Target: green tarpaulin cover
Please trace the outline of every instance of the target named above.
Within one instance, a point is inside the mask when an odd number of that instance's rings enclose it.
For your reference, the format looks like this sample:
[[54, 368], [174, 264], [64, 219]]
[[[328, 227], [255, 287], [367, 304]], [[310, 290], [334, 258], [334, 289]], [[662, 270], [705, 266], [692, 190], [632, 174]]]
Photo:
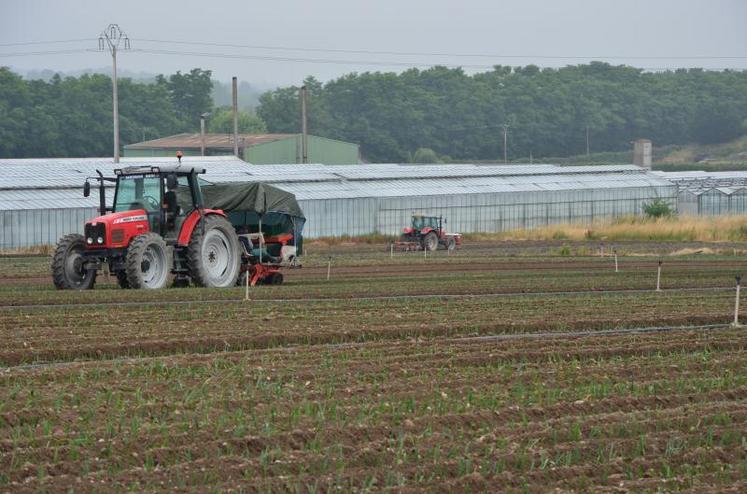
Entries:
[[279, 213], [298, 218], [304, 218], [303, 212], [298, 204], [294, 195], [278, 188], [264, 183], [250, 182], [252, 183], [220, 183], [202, 186], [202, 191], [205, 208], [220, 209], [227, 213], [236, 212], [252, 212], [262, 215], [269, 213]]

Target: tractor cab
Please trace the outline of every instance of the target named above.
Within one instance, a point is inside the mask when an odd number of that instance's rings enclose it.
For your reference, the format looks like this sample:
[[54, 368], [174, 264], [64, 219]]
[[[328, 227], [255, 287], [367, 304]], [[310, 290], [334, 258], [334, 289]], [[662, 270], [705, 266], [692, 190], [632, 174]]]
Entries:
[[421, 231], [421, 233], [424, 229], [435, 230], [441, 230], [441, 218], [437, 217], [418, 215], [413, 215], [411, 222], [411, 228], [416, 231]]

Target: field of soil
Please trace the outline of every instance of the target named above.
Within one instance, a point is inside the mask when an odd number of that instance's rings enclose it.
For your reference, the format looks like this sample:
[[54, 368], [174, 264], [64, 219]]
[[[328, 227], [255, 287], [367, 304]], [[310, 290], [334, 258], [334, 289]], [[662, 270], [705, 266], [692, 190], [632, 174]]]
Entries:
[[[599, 244], [556, 242], [475, 242], [454, 254], [391, 253], [377, 245], [311, 245], [301, 268], [285, 271], [285, 285], [251, 287], [247, 301], [243, 287], [221, 290], [178, 288], [159, 291], [121, 290], [102, 273], [94, 291], [56, 291], [51, 284], [46, 257], [0, 256], [0, 492], [137, 491], [208, 492], [519, 492], [576, 491], [600, 492], [747, 491], [747, 328], [733, 327], [736, 276], [747, 272], [742, 245], [620, 243], [599, 256]], [[655, 291], [658, 261], [662, 261], [661, 291]], [[610, 252], [618, 252], [618, 272]]]

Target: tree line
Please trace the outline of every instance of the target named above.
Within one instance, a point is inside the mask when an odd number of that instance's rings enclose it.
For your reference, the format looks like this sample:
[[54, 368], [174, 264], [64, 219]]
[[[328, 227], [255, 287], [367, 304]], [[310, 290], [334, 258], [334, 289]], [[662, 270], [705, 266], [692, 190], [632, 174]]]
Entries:
[[[412, 69], [399, 73], [351, 73], [325, 83], [310, 77], [303, 81], [308, 91], [309, 133], [360, 144], [365, 159], [374, 162], [501, 160], [503, 156], [503, 132], [507, 124], [507, 153], [510, 159], [569, 156], [585, 153], [588, 133], [591, 152], [629, 150], [631, 140], [648, 137], [657, 145], [725, 142], [747, 132], [747, 71], [710, 71], [692, 69], [658, 72], [596, 62], [582, 65], [552, 68], [495, 66], [491, 71], [469, 74], [460, 69], [437, 67], [425, 70]], [[112, 154], [111, 79], [97, 74], [63, 78], [57, 75], [48, 81], [24, 79], [7, 68], [0, 68], [0, 157], [105, 156]], [[215, 107], [213, 96], [226, 88], [215, 88], [210, 71], [196, 68], [188, 72], [157, 76], [155, 83], [119, 79], [121, 143], [125, 144], [199, 129], [199, 115], [208, 112], [208, 131], [230, 132], [233, 124], [227, 107]], [[299, 87], [291, 86], [262, 93], [255, 114], [243, 111], [240, 117], [241, 132], [300, 132]]]
[[[628, 150], [631, 141], [640, 138], [651, 138], [656, 145], [725, 142], [747, 132], [747, 71], [710, 71], [687, 69], [664, 72], [648, 72], [635, 68], [595, 62], [585, 65], [541, 69], [535, 66], [517, 67], [497, 66], [491, 71], [470, 75], [459, 69], [437, 67], [426, 70], [411, 69], [399, 74], [378, 72], [347, 75], [323, 84], [310, 77], [305, 82], [309, 95], [309, 133], [360, 143], [363, 155], [370, 161], [411, 161], [419, 148], [428, 148], [447, 160], [503, 160], [503, 127], [507, 124], [508, 158], [515, 159], [578, 155], [586, 152], [587, 127], [591, 152]], [[298, 87], [289, 87], [262, 94], [258, 112], [271, 132], [297, 132]]]
[[[112, 97], [111, 77], [100, 74], [86, 74], [79, 77], [62, 77], [57, 74], [47, 81], [39, 79], [26, 80], [6, 67], [0, 67], [0, 158], [111, 156], [113, 140]], [[180, 133], [198, 131], [200, 114], [212, 112], [208, 120], [210, 132], [231, 132], [233, 119], [225, 107], [215, 108], [212, 95], [214, 83], [211, 79], [212, 71], [195, 68], [188, 72], [157, 76], [155, 82], [135, 81], [126, 77], [118, 80], [120, 124], [120, 139], [123, 145]], [[264, 123], [252, 114], [243, 111], [239, 117], [243, 132], [265, 132]]]

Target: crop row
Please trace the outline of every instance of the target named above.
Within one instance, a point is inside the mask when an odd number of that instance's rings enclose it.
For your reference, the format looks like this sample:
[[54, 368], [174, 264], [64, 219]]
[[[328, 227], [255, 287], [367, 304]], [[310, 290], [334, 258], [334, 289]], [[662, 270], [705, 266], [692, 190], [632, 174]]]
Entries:
[[732, 292], [707, 291], [703, 292], [558, 294], [554, 295], [409, 299], [369, 299], [345, 301], [264, 302], [260, 301], [146, 306], [132, 305], [114, 307], [78, 306], [38, 309], [16, 309], [0, 311], [0, 361], [6, 365], [33, 362], [121, 356], [142, 356], [194, 352], [202, 353], [279, 346], [441, 337], [511, 334], [530, 332], [670, 325], [725, 323], [730, 321], [733, 302]]
[[492, 485], [543, 490], [549, 486], [582, 490], [593, 486], [648, 488], [652, 476], [670, 488], [728, 486], [744, 477], [747, 390], [747, 333], [737, 330], [500, 342], [401, 341], [394, 345], [374, 342], [334, 347], [302, 347], [251, 352], [83, 363], [27, 371], [9, 369], [0, 379], [1, 429], [0, 479], [15, 490], [87, 485], [101, 488], [170, 489], [243, 484], [250, 490], [310, 490], [334, 486], [347, 490], [392, 487], [437, 489], [488, 488]]

